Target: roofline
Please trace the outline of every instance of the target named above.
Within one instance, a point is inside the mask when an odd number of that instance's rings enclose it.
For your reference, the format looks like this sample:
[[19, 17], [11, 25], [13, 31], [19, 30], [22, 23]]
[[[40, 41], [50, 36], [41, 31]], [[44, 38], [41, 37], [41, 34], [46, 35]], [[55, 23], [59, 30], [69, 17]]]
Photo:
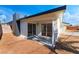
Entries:
[[41, 15], [46, 14], [53, 12], [55, 12], [61, 10], [65, 10], [66, 9], [66, 5], [56, 8], [43, 12], [38, 13], [33, 15], [22, 18], [21, 18], [16, 21], [29, 18]]

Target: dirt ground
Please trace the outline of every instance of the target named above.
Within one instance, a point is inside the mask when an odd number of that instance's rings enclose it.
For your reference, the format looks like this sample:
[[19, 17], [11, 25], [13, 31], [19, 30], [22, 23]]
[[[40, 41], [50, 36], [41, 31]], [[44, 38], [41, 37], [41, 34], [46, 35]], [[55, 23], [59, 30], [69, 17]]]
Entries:
[[15, 36], [12, 34], [8, 34], [10, 33], [6, 34], [3, 34], [3, 35], [0, 41], [0, 54], [70, 54], [79, 53], [79, 37], [78, 36], [74, 36], [61, 34], [61, 36], [59, 38], [59, 43], [56, 44], [56, 48], [55, 48], [54, 52], [52, 51], [47, 47], [39, 43], [40, 42], [30, 40], [24, 39], [23, 38], [19, 36]]
[[47, 54], [52, 53], [51, 50], [41, 44], [38, 43], [40, 42], [30, 40], [24, 39], [20, 37], [13, 36], [12, 34], [3, 34], [2, 38], [0, 42], [0, 53], [3, 54]]
[[73, 53], [79, 54], [79, 36], [66, 35], [62, 34], [61, 35], [59, 39], [59, 44], [57, 44], [57, 49], [55, 51], [60, 54], [75, 54]]

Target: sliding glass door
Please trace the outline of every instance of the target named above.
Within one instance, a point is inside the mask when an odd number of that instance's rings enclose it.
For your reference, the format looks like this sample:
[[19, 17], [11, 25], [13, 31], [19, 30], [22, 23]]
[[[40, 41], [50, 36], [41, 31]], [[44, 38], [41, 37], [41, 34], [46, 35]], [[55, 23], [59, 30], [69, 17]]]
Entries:
[[36, 24], [30, 24], [29, 22], [28, 27], [28, 36], [36, 35]]
[[52, 37], [52, 24], [47, 24], [47, 36], [48, 36]]
[[42, 24], [42, 34], [43, 36], [47, 36], [52, 37], [52, 24], [50, 23], [46, 24]]

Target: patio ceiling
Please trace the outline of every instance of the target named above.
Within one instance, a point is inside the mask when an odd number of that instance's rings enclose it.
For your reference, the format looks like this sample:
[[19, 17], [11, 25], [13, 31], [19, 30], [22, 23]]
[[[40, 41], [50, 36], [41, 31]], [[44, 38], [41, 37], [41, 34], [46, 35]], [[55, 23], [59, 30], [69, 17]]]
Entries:
[[48, 23], [52, 21], [52, 20], [56, 20], [59, 16], [60, 13], [65, 11], [63, 10], [55, 12], [44, 14], [39, 16], [35, 16], [27, 19], [22, 20], [23, 22], [34, 23]]

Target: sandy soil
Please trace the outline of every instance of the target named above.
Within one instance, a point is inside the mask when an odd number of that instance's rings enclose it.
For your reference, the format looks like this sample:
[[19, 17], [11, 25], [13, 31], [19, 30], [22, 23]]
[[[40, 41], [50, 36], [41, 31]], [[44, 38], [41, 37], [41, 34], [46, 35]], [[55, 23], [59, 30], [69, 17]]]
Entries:
[[24, 39], [20, 37], [17, 37], [11, 34], [3, 34], [2, 38], [0, 42], [0, 53], [3, 54], [47, 54], [52, 53], [51, 50], [44, 46], [40, 44], [38, 43], [40, 42], [30, 40]]
[[[61, 35], [59, 39], [59, 43], [60, 41], [59, 45], [58, 45], [56, 50], [55, 51], [60, 54], [71, 54], [75, 53], [79, 54], [79, 36], [66, 35], [62, 34]], [[61, 48], [60, 49], [60, 47], [61, 47]]]
[[0, 42], [0, 53], [3, 54], [50, 54], [48, 53], [53, 54], [55, 54], [56, 51], [57, 54], [70, 54], [79, 53], [79, 36], [74, 36], [61, 34], [60, 39], [59, 37], [59, 42], [60, 42], [56, 47], [55, 52], [52, 51], [48, 48], [45, 46], [41, 44], [38, 43], [40, 42], [30, 40], [24, 39], [23, 38], [18, 36], [14, 36], [13, 34], [7, 33], [5, 34], [3, 34], [3, 35]]

